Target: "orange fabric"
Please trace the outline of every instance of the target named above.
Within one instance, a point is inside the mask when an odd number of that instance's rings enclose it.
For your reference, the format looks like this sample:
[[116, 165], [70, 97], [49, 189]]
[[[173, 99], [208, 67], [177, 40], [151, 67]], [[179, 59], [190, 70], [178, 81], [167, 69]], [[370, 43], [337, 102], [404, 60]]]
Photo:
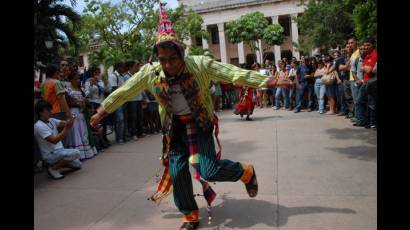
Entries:
[[199, 210], [194, 210], [196, 211], [193, 211], [187, 215], [184, 216], [183, 219], [184, 222], [198, 222], [199, 220]]
[[51, 113], [54, 114], [62, 112], [59, 101], [57, 95], [62, 93], [64, 92], [64, 88], [63, 88], [58, 84], [58, 80], [52, 79], [47, 79], [44, 83], [42, 87], [42, 96], [44, 100], [48, 102], [52, 105], [52, 109]]
[[251, 180], [252, 177], [254, 172], [253, 171], [253, 167], [250, 165], [246, 164], [242, 164], [243, 169], [244, 167], [244, 172], [240, 179], [242, 181], [246, 184], [247, 183]]

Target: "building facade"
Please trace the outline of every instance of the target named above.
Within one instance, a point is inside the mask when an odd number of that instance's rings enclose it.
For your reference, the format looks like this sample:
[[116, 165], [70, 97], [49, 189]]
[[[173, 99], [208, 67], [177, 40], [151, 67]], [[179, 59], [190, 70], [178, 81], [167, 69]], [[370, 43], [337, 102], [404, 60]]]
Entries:
[[[208, 40], [202, 38], [194, 37], [184, 41], [187, 46], [194, 45], [198, 45], [211, 50], [215, 58], [225, 63], [229, 63], [237, 65], [245, 63], [252, 63], [255, 61], [262, 63], [267, 60], [272, 61], [277, 64], [280, 59], [284, 57], [290, 58], [295, 57], [299, 60], [300, 55], [293, 44], [298, 43], [299, 37], [299, 33], [297, 24], [294, 18], [303, 13], [304, 9], [299, 0], [200, 0], [179, 0], [179, 4], [183, 4], [203, 17], [203, 28], [207, 30], [210, 35]], [[264, 53], [256, 51], [256, 61], [249, 47], [243, 43], [234, 44], [230, 43], [225, 30], [227, 22], [238, 19], [242, 15], [257, 11], [262, 12], [270, 23], [279, 23], [284, 29], [285, 38], [283, 44], [279, 46], [268, 47], [263, 41], [259, 40], [257, 46], [267, 49]]]

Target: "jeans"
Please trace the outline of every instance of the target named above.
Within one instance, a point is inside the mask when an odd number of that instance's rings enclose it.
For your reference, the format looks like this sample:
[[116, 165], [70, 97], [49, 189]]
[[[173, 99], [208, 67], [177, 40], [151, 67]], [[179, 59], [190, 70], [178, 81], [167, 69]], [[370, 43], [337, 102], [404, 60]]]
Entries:
[[341, 83], [337, 84], [336, 93], [337, 104], [339, 108], [339, 112], [346, 113], [348, 112], [347, 107], [345, 95], [345, 89], [344, 84], [343, 82], [339, 82]]
[[314, 87], [316, 96], [318, 101], [319, 111], [320, 112], [324, 112], [324, 98], [326, 91], [326, 86], [322, 84], [321, 85], [320, 78], [316, 78]]
[[280, 96], [281, 94], [283, 99], [284, 97], [284, 104], [286, 109], [290, 108], [289, 107], [289, 93], [287, 88], [278, 88], [276, 89], [275, 98], [275, 104], [276, 108], [280, 108]]
[[376, 97], [373, 95], [368, 94], [368, 108], [369, 125], [376, 125], [377, 127], [377, 106], [376, 108], [377, 97]]
[[362, 84], [358, 87], [358, 91], [357, 102], [355, 107], [356, 117], [357, 119], [359, 124], [368, 124], [367, 108], [368, 100], [368, 96], [366, 90], [366, 84]]
[[70, 165], [74, 167], [80, 167], [81, 163], [79, 159], [80, 157], [80, 151], [77, 149], [71, 149], [59, 148], [61, 149], [56, 149], [52, 152], [50, 154], [44, 155], [43, 156], [43, 160], [49, 164], [52, 165], [56, 164], [58, 161], [62, 160], [71, 161]]
[[355, 81], [351, 80], [353, 81], [350, 81], [350, 86], [352, 94], [353, 104], [353, 110], [354, 118], [358, 119], [357, 114], [356, 116], [357, 111], [356, 113], [356, 107], [358, 95], [359, 92], [358, 87], [355, 86]]
[[129, 115], [128, 114], [129, 121], [128, 119], [129, 128], [129, 132], [131, 136], [141, 136], [143, 133], [143, 111], [141, 101], [130, 101], [128, 105], [128, 109]]
[[302, 106], [303, 96], [305, 91], [308, 90], [308, 103], [307, 108], [310, 109], [312, 108], [312, 98], [314, 90], [314, 84], [306, 82], [303, 82], [299, 85], [301, 85], [301, 88], [296, 87], [296, 106], [295, 110], [300, 111]]
[[122, 106], [121, 106], [114, 112], [115, 116], [115, 132], [116, 140], [117, 142], [122, 141], [124, 141], [124, 115]]

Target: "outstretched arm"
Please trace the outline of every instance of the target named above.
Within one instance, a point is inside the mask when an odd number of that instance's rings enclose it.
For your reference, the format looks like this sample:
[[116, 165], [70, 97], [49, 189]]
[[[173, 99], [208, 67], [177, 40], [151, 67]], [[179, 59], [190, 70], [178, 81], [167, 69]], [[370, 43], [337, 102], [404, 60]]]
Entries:
[[153, 75], [155, 75], [154, 68], [151, 64], [147, 64], [142, 67], [140, 71], [135, 74], [126, 82], [120, 87], [110, 94], [101, 104], [101, 106], [97, 109], [97, 113], [91, 117], [90, 124], [91, 122], [91, 126], [96, 127], [101, 119], [108, 114], [113, 112], [123, 104], [128, 101], [135, 96], [140, 93], [150, 84], [153, 79]]
[[264, 75], [252, 70], [247, 70], [237, 67], [233, 65], [219, 62], [212, 59], [208, 57], [203, 56], [199, 56], [194, 58], [201, 58], [196, 62], [199, 62], [201, 67], [206, 73], [209, 76], [210, 80], [214, 80], [227, 82], [231, 82], [235, 84], [245, 85], [254, 88], [259, 88], [266, 87], [270, 80], [269, 76]]

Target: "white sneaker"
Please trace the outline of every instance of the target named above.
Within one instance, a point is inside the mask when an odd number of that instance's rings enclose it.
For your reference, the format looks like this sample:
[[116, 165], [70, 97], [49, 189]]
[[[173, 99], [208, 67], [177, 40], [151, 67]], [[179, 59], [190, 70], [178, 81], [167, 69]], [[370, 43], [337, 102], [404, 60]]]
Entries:
[[65, 177], [58, 171], [51, 168], [53, 167], [49, 167], [48, 170], [49, 177], [50, 176], [54, 179], [61, 179]]

